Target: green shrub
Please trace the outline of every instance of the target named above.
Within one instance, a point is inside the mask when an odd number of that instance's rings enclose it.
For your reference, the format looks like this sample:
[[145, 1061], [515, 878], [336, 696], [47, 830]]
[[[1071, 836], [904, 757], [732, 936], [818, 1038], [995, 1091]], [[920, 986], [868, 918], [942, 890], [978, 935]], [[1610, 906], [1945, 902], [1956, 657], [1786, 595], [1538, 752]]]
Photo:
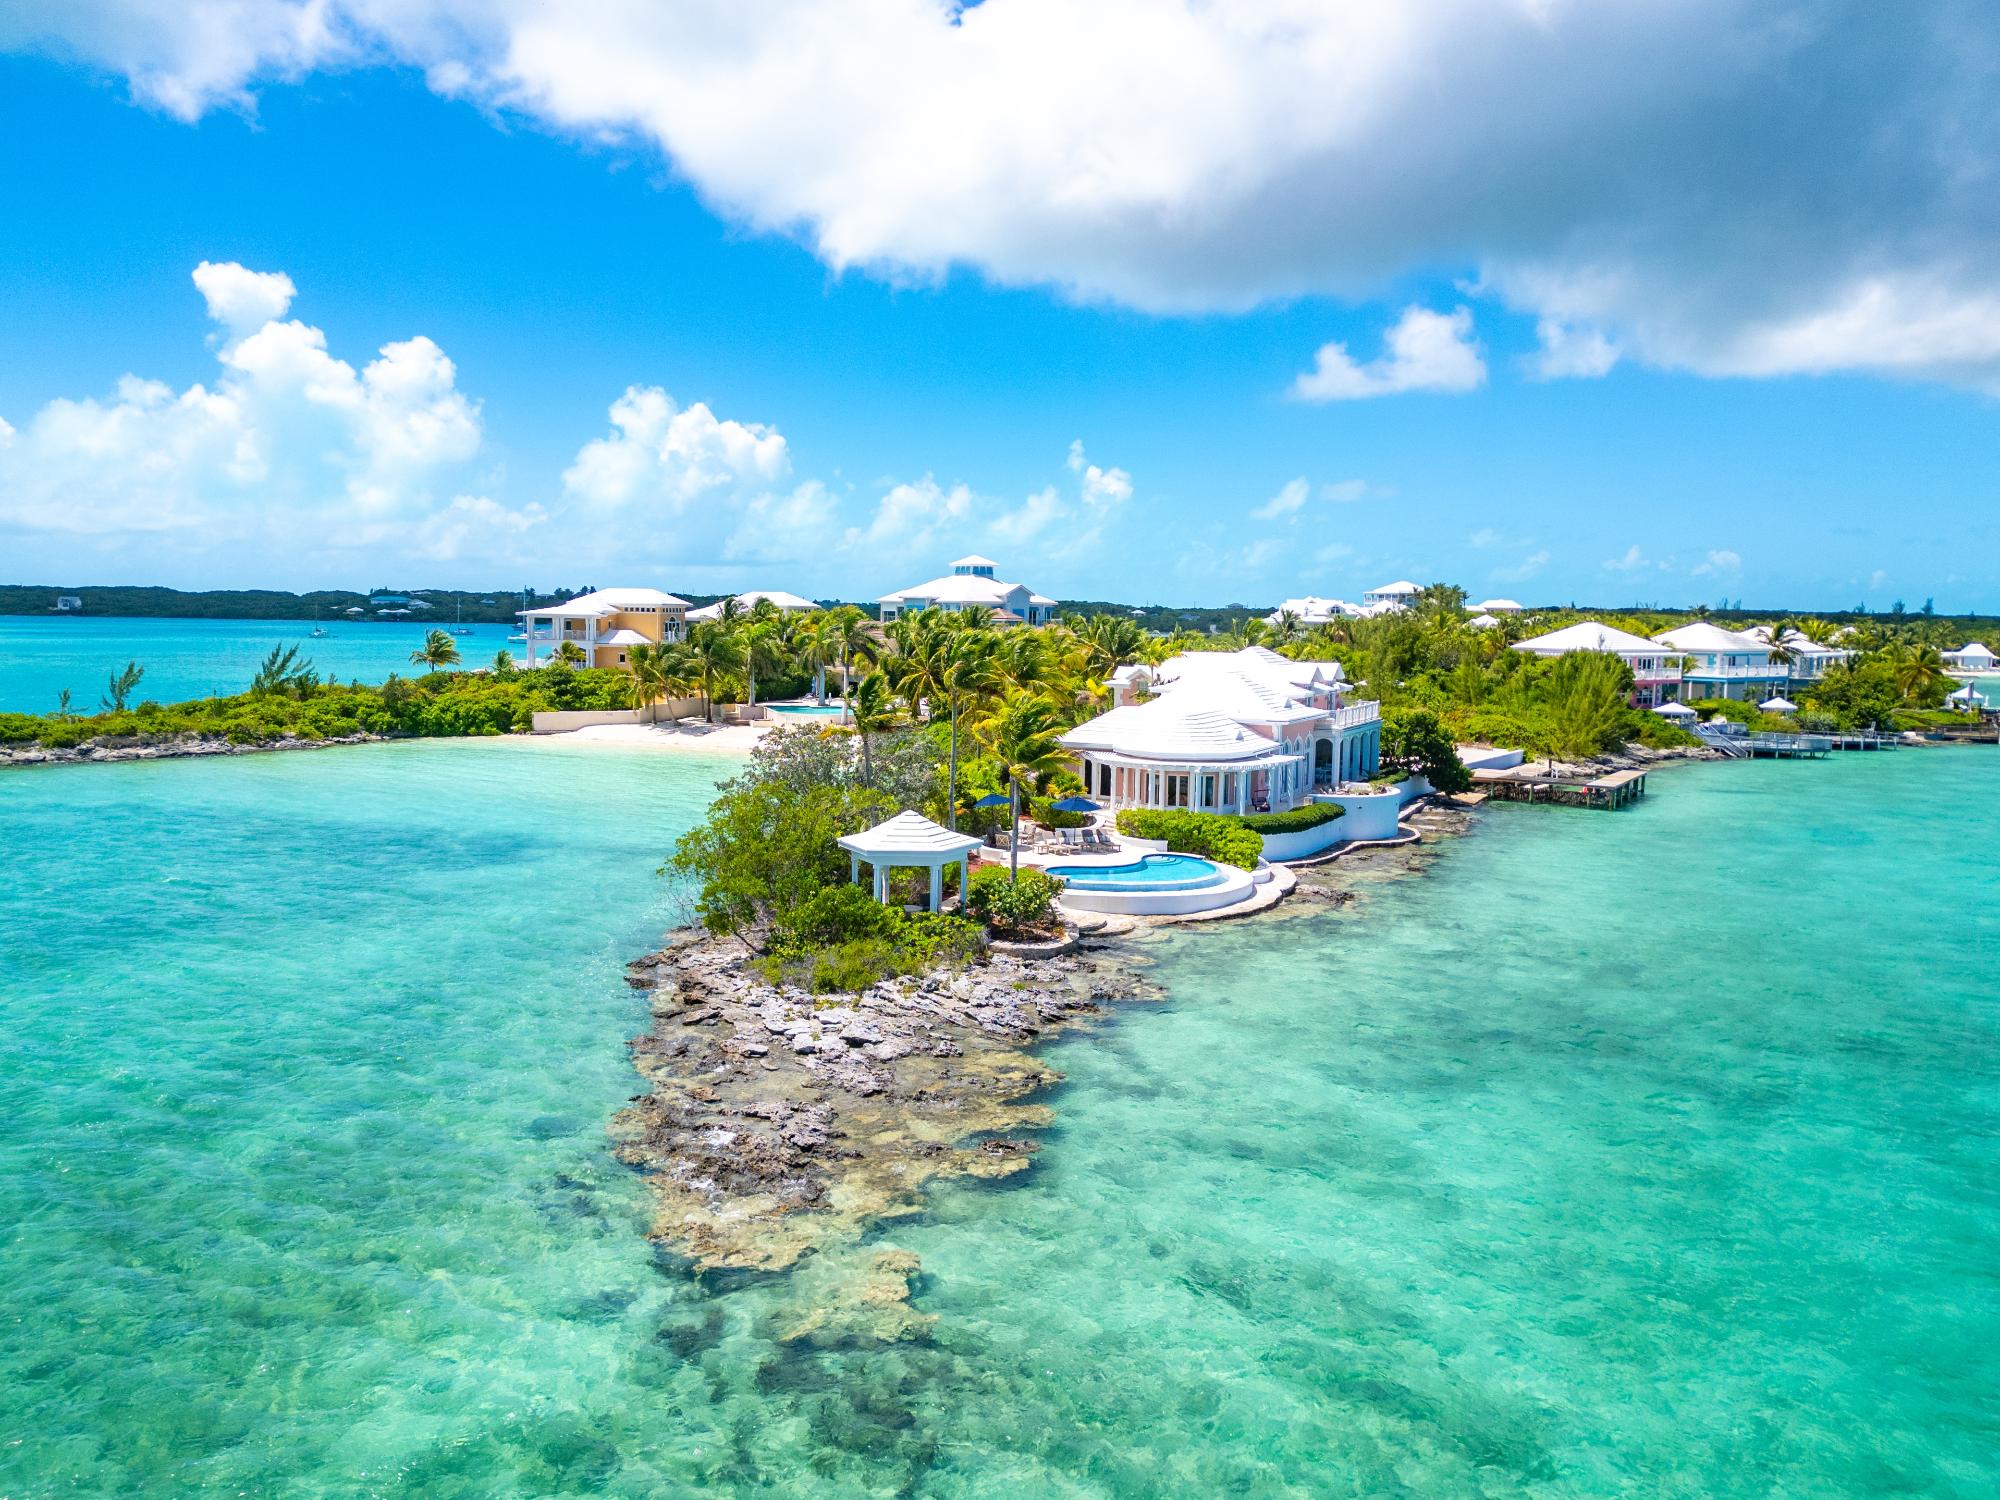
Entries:
[[1242, 815], [1237, 820], [1241, 825], [1262, 835], [1273, 835], [1306, 832], [1343, 817], [1346, 809], [1335, 803], [1310, 803], [1285, 812]]
[[1425, 776], [1435, 790], [1448, 793], [1468, 790], [1473, 783], [1469, 772], [1459, 759], [1452, 738], [1438, 714], [1430, 710], [1417, 708], [1390, 708], [1382, 712], [1382, 756], [1384, 764]]
[[875, 900], [869, 890], [853, 883], [827, 886], [780, 918], [777, 927], [777, 946], [801, 951], [832, 946], [860, 939], [893, 938], [902, 913]]
[[1196, 855], [1252, 871], [1262, 853], [1263, 837], [1237, 817], [1177, 809], [1127, 809], [1117, 814], [1117, 828], [1128, 837], [1163, 840], [1171, 851]]
[[1047, 929], [1056, 920], [1055, 905], [1066, 882], [1037, 868], [1020, 869], [1017, 879], [1010, 879], [1008, 870], [1000, 866], [983, 864], [975, 868], [964, 902], [968, 915], [995, 928], [1010, 931]]

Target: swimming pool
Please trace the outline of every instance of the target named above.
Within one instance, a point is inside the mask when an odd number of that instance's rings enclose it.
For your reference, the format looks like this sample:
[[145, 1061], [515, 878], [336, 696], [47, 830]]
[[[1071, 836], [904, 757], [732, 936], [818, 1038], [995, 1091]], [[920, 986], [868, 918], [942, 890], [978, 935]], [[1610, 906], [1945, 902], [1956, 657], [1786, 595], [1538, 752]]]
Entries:
[[1221, 869], [1211, 861], [1195, 856], [1179, 854], [1148, 854], [1139, 860], [1112, 866], [1066, 865], [1060, 864], [1048, 866], [1049, 873], [1061, 877], [1073, 887], [1084, 890], [1121, 891], [1161, 891], [1202, 889], [1222, 882], [1225, 877]]
[[846, 713], [844, 705], [835, 702], [823, 705], [813, 704], [766, 704], [765, 708], [769, 714], [782, 717], [821, 717], [838, 718]]

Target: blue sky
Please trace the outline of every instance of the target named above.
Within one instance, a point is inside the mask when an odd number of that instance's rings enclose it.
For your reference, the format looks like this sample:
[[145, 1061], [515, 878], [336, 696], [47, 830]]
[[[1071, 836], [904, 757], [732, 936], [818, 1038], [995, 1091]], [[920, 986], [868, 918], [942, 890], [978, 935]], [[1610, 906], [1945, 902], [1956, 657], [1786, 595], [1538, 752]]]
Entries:
[[[595, 17], [608, 52], [530, 66], [532, 30], [457, 36], [387, 5], [304, 34], [298, 6], [238, 4], [276, 18], [269, 44], [244, 20], [229, 40], [121, 26], [120, 6], [59, 8], [0, 24], [1, 140], [0, 164], [0, 572], [10, 581], [271, 585], [651, 583], [701, 592], [748, 585], [868, 598], [975, 548], [1054, 595], [1213, 604], [1360, 591], [1403, 575], [1536, 601], [1912, 605], [1999, 610], [2000, 300], [1989, 261], [1990, 107], [1967, 114], [1920, 45], [1885, 45], [1851, 6], [1800, 5], [1822, 36], [1728, 86], [1759, 102], [1734, 124], [1742, 161], [1713, 162], [1704, 107], [1623, 79], [1518, 123], [1544, 53], [1515, 76], [1465, 63], [1464, 119], [1398, 129], [1395, 42], [1347, 34], [1302, 82], [1246, 41], [1242, 76], [1272, 88], [1346, 84], [1382, 116], [1366, 140], [1298, 139], [1348, 124], [1274, 119], [1160, 25], [1156, 72], [1222, 91], [1243, 116], [1190, 125], [1143, 80], [1091, 75], [1105, 98], [987, 120], [973, 73], [958, 113], [870, 132], [820, 101], [729, 78], [760, 112], [732, 121], [689, 75], [684, 36], [629, 38]], [[1932, 187], [1897, 159], [1840, 176], [1800, 141], [1874, 139], [1915, 102], [1951, 113], [1955, 159]], [[1564, 145], [1595, 112], [1631, 137], [1618, 168]], [[1862, 96], [1837, 105], [1803, 83], [1885, 54]], [[1648, 40], [1586, 32], [1535, 45], [1594, 57]], [[1439, 4], [1442, 26], [1475, 11], [1574, 11], [1558, 1]], [[893, 40], [933, 49], [931, 6], [909, 0]], [[1775, 77], [1812, 95], [1796, 116], [1769, 104]], [[1719, 0], [1692, 8], [1725, 30], [1742, 19]], [[795, 57], [757, 61], [795, 80]]]

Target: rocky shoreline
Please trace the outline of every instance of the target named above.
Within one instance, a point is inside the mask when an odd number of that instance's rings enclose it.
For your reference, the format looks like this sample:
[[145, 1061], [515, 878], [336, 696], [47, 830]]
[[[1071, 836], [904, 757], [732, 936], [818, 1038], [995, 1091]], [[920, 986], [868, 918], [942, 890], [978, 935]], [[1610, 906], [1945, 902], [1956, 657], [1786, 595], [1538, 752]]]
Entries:
[[390, 737], [365, 733], [329, 738], [290, 738], [264, 742], [237, 743], [220, 736], [187, 735], [152, 741], [121, 738], [96, 739], [74, 747], [49, 748], [37, 744], [10, 746], [0, 745], [0, 768], [74, 764], [100, 764], [130, 761], [236, 755], [291, 750], [310, 750], [383, 741]]
[[[648, 1088], [611, 1122], [614, 1155], [646, 1176], [656, 1196], [652, 1238], [700, 1270], [786, 1270], [813, 1253], [852, 1244], [868, 1222], [917, 1212], [924, 1184], [948, 1176], [1000, 1177], [1023, 1169], [1037, 1146], [1010, 1133], [1048, 1124], [1047, 1108], [1020, 1101], [1061, 1078], [1023, 1049], [1103, 1015], [1108, 1005], [1157, 997], [1130, 953], [1083, 952], [1042, 959], [997, 954], [963, 970], [881, 983], [858, 995], [829, 997], [765, 983], [735, 940], [688, 936], [631, 964], [628, 981], [652, 994], [653, 1026], [628, 1044]], [[904, 1300], [895, 1290], [915, 1267], [898, 1263], [873, 1267], [857, 1303], [875, 1321]]]

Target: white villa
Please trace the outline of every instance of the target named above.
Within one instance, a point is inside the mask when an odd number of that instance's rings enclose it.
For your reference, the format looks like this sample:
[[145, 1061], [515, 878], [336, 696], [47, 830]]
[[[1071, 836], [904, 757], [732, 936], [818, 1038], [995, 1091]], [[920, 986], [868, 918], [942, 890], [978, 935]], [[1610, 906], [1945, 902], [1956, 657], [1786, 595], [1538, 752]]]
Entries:
[[[1781, 638], [1791, 680], [1794, 684], [1817, 681], [1833, 666], [1851, 660], [1856, 653], [1851, 650], [1812, 641], [1797, 629], [1786, 629]], [[1768, 643], [1771, 639], [1770, 626], [1752, 626], [1741, 634]]]
[[1667, 647], [1596, 621], [1585, 621], [1513, 644], [1512, 649], [1543, 657], [1557, 657], [1574, 652], [1602, 652], [1617, 656], [1631, 667], [1635, 680], [1633, 703], [1640, 707], [1652, 707], [1674, 696], [1682, 678], [1679, 654]]
[[1276, 626], [1284, 614], [1296, 616], [1301, 624], [1308, 627], [1325, 624], [1343, 617], [1352, 617], [1358, 613], [1357, 607], [1343, 600], [1313, 596], [1284, 600], [1277, 609], [1265, 617], [1265, 624]]
[[1974, 641], [1967, 644], [1956, 650], [1941, 653], [1947, 670], [1959, 675], [1992, 675], [2000, 671], [2000, 659], [1982, 643]]
[[880, 618], [885, 624], [905, 612], [931, 607], [953, 610], [975, 607], [990, 611], [995, 624], [1047, 625], [1053, 618], [1057, 602], [1033, 591], [1025, 585], [996, 578], [997, 563], [973, 554], [952, 562], [950, 574], [880, 597]]
[[[781, 612], [815, 612], [819, 607], [815, 602], [782, 590], [750, 590], [731, 597], [741, 610], [746, 612], [767, 600]], [[723, 599], [709, 605], [688, 609], [685, 619], [690, 623], [720, 620], [730, 599]]]
[[1376, 607], [1378, 611], [1385, 608], [1392, 609], [1407, 609], [1411, 602], [1421, 591], [1420, 586], [1409, 580], [1399, 580], [1367, 591], [1363, 597], [1364, 605]]
[[1704, 620], [1658, 634], [1653, 640], [1689, 659], [1683, 670], [1683, 696], [1697, 698], [1727, 698], [1756, 703], [1781, 694], [1790, 683], [1789, 663], [1774, 658], [1769, 642], [1747, 634], [1728, 631]]
[[625, 666], [630, 646], [682, 640], [689, 607], [687, 601], [651, 588], [600, 589], [559, 604], [520, 611], [526, 667], [538, 666], [538, 657], [550, 657], [566, 641], [582, 650], [585, 666], [612, 668]]
[[1490, 598], [1469, 606], [1475, 611], [1483, 614], [1498, 615], [1517, 614], [1523, 612], [1523, 607], [1519, 602], [1505, 598]]
[[1076, 756], [1088, 795], [1112, 808], [1174, 808], [1233, 813], [1288, 810], [1311, 800], [1313, 793], [1373, 775], [1381, 759], [1380, 705], [1372, 701], [1348, 701], [1345, 675], [1337, 662], [1294, 662], [1262, 647], [1227, 653], [1189, 653], [1153, 667], [1121, 667], [1113, 679], [1116, 707], [1063, 735], [1062, 744]]

